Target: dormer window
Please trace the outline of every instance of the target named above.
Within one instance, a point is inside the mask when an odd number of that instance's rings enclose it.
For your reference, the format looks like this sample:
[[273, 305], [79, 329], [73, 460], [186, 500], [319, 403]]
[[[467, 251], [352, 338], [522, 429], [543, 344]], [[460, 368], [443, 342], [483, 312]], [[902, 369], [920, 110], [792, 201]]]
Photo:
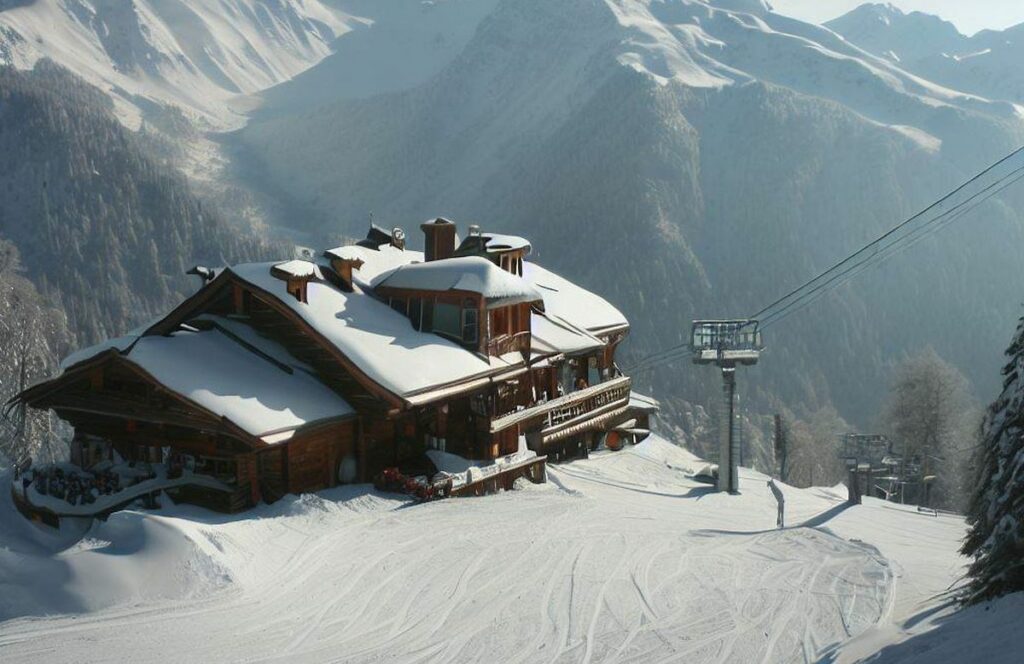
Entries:
[[437, 301], [434, 306], [432, 331], [454, 339], [461, 340], [463, 335], [462, 314], [462, 308], [457, 304], [449, 302]]
[[[542, 302], [542, 296], [520, 277], [501, 270], [495, 263], [485, 257], [467, 256], [403, 265], [379, 276], [371, 282], [371, 288], [377, 297], [408, 317], [413, 327], [419, 331], [436, 333], [480, 352], [490, 352], [490, 342], [495, 333], [507, 336], [529, 331], [529, 308]], [[495, 312], [501, 323], [493, 325], [491, 312]], [[518, 343], [527, 347], [529, 339], [520, 339]]]

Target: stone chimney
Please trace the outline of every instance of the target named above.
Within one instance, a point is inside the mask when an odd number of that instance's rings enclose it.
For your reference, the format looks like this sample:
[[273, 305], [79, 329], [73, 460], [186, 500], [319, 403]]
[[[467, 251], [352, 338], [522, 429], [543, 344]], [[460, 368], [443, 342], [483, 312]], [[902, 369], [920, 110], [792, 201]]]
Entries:
[[425, 236], [425, 258], [427, 262], [449, 258], [453, 255], [455, 250], [456, 232], [456, 224], [444, 218], [438, 218], [433, 221], [420, 224]]

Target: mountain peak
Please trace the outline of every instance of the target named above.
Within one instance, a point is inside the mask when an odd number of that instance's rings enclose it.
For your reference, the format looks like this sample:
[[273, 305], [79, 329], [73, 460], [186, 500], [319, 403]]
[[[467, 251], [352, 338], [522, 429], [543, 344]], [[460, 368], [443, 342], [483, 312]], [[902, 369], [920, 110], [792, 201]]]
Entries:
[[872, 53], [883, 54], [897, 60], [915, 59], [938, 53], [959, 51], [967, 39], [954, 25], [938, 16], [917, 11], [906, 13], [894, 5], [886, 3], [868, 3], [860, 6], [837, 18], [825, 23], [826, 27], [841, 35], [849, 41]]

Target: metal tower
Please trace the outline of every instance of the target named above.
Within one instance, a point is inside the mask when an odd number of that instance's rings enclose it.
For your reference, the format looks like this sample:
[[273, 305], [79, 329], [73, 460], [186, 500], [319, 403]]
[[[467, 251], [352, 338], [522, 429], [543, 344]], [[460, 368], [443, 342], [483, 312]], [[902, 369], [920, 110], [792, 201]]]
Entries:
[[763, 348], [757, 320], [704, 320], [692, 322], [691, 343], [694, 362], [698, 364], [715, 364], [720, 368], [723, 380], [723, 387], [720, 424], [718, 490], [739, 493], [738, 465], [740, 457], [740, 433], [736, 387], [736, 365], [755, 365]]

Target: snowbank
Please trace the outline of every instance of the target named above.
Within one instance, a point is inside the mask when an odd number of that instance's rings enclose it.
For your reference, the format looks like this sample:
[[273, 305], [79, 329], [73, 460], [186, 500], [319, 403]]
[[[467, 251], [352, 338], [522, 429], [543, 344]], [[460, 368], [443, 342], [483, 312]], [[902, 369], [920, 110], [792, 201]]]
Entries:
[[[59, 552], [32, 544], [23, 530], [32, 528], [6, 506], [0, 526], [17, 527], [17, 534], [4, 533], [0, 562], [5, 618], [17, 618], [0, 623], [0, 648], [11, 661], [44, 661], [54, 653], [70, 661], [109, 659], [119, 644], [131, 641], [135, 661], [161, 661], [173, 646], [174, 659], [194, 661], [257, 659], [271, 654], [294, 661], [400, 660], [417, 651], [439, 661], [562, 660], [802, 661], [824, 655], [852, 637], [888, 623], [901, 595], [920, 602], [940, 591], [957, 568], [955, 551], [963, 524], [915, 514], [876, 501], [835, 513], [837, 501], [815, 490], [787, 490], [791, 524], [818, 516], [823, 527], [775, 530], [775, 505], [760, 475], [743, 469], [741, 496], [722, 495], [687, 479], [683, 469], [697, 460], [655, 435], [637, 447], [549, 468], [550, 477], [563, 491], [542, 487], [470, 500], [456, 499], [415, 505], [380, 495], [365, 486], [340, 487], [314, 496], [291, 497], [238, 516], [215, 515], [195, 507], [177, 507], [150, 514], [125, 512], [95, 530], [78, 546]], [[915, 566], [936, 569], [946, 565], [944, 578], [916, 574]], [[928, 541], [927, 549], [907, 546], [909, 540]]]

